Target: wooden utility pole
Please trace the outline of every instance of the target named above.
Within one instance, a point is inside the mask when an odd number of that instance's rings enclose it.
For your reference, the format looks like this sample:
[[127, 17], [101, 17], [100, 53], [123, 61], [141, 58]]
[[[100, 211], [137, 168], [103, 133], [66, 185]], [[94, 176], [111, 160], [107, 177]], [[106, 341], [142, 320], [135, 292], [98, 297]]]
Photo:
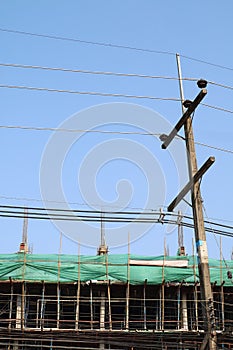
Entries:
[[183, 125], [184, 126], [185, 138], [187, 153], [189, 173], [189, 177], [190, 181], [168, 207], [168, 210], [172, 211], [189, 190], [191, 190], [192, 206], [194, 223], [196, 247], [198, 256], [198, 264], [200, 285], [204, 319], [204, 324], [205, 336], [200, 350], [217, 350], [217, 339], [215, 327], [215, 319], [213, 303], [213, 298], [210, 279], [207, 245], [204, 224], [202, 201], [200, 187], [200, 178], [204, 173], [214, 162], [214, 157], [210, 157], [204, 165], [198, 171], [197, 164], [191, 115], [195, 109], [207, 93], [206, 86], [207, 82], [200, 80], [198, 85], [202, 90], [192, 103], [192, 101], [188, 101], [187, 111], [184, 106], [184, 98], [182, 80], [180, 61], [179, 55], [176, 55], [179, 80], [179, 84], [183, 115], [174, 128], [168, 136], [162, 135], [161, 139], [163, 140], [162, 149], [166, 149]]
[[[208, 254], [204, 224], [202, 201], [199, 181], [193, 183], [193, 186], [191, 194], [195, 233], [196, 247], [198, 255], [198, 264], [200, 283], [202, 303], [203, 303], [204, 321], [206, 333], [206, 339], [204, 339], [202, 349], [217, 350], [217, 340], [215, 328], [215, 318], [213, 313], [213, 298], [211, 286], [208, 259]], [[191, 115], [186, 120], [184, 124], [185, 137], [187, 152], [189, 171], [189, 178], [192, 179], [198, 171], [195, 148]], [[180, 87], [181, 99], [184, 100], [182, 84], [182, 79], [180, 61], [179, 55], [176, 55]], [[182, 101], [182, 108], [184, 108], [183, 103], [185, 101]], [[205, 347], [205, 343], [207, 343]]]

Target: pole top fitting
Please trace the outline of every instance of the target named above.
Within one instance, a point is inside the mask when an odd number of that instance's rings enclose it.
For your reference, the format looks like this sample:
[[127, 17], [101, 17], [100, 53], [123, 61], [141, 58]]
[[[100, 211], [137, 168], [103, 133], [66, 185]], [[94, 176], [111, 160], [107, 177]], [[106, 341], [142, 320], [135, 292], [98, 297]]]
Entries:
[[186, 108], [189, 108], [191, 106], [192, 102], [191, 100], [186, 100], [183, 102], [183, 106]]
[[198, 87], [201, 89], [206, 88], [206, 87], [208, 83], [207, 81], [203, 79], [199, 79], [197, 82]]

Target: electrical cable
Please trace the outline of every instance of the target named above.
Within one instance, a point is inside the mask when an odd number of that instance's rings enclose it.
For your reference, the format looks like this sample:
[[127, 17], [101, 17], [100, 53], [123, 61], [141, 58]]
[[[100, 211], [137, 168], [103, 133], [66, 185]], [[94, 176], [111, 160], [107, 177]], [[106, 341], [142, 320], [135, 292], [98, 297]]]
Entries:
[[[196, 82], [200, 79], [196, 78], [186, 77], [180, 79], [176, 77], [166, 76], [159, 76], [144, 74], [132, 73], [128, 73], [104, 71], [96, 71], [79, 69], [75, 69], [60, 67], [53, 67], [34, 65], [29, 65], [13, 63], [5, 63], [1, 62], [0, 67], [12, 67], [14, 68], [33, 69], [51, 71], [58, 71], [65, 72], [78, 73], [96, 75], [116, 76], [119, 77], [131, 77], [155, 79], [173, 80], [177, 81], [179, 80]], [[224, 84], [211, 81], [208, 80], [207, 83], [216, 86], [226, 89], [233, 90], [233, 86], [226, 85]]]
[[57, 89], [41, 87], [24, 86], [12, 85], [8, 85], [0, 84], [0, 88], [19, 89], [23, 90], [40, 91], [52, 92], [63, 93], [75, 94], [84, 95], [91, 95], [107, 97], [123, 97], [127, 98], [144, 99], [156, 100], [173, 101], [180, 101], [180, 99], [179, 98], [167, 97], [169, 98], [163, 97], [148, 96], [140, 95], [142, 96], [136, 95], [132, 95], [117, 93], [109, 93], [93, 91], [79, 91], [73, 90]]
[[[97, 75], [115, 76], [124, 77], [131, 77], [146, 78], [155, 79], [174, 80], [178, 80], [178, 78], [169, 76], [158, 76], [141, 74], [133, 73], [126, 73], [99, 71], [95, 71], [78, 69], [74, 69], [59, 67], [50, 67], [46, 66], [30, 65], [17, 64], [9, 63], [5, 63], [1, 62], [0, 66], [5, 67], [21, 68], [28, 69], [34, 69], [50, 71], [59, 71], [64, 72], [79, 73]], [[194, 78], [184, 78], [181, 80], [194, 81], [198, 81], [198, 79]]]
[[[170, 97], [161, 97], [142, 95], [134, 95], [118, 93], [99, 92], [97, 91], [82, 91], [63, 89], [58, 89], [42, 87], [29, 86], [9, 85], [2, 84], [1, 83], [0, 88], [17, 89], [23, 90], [40, 91], [50, 92], [65, 93], [71, 94], [88, 95], [96, 96], [109, 97], [119, 97], [141, 99], [157, 100], [164, 101], [170, 101], [181, 102], [180, 98]], [[233, 114], [233, 110], [227, 109], [222, 107], [201, 103], [200, 103], [202, 106], [213, 109], [218, 110], [222, 112]]]
[[223, 112], [233, 114], [233, 110], [228, 109], [221, 107], [216, 106], [203, 103], [201, 103], [199, 104], [205, 107], [217, 110]]
[[180, 54], [180, 57], [182, 57], [186, 59], [194, 61], [208, 65], [213, 66], [217, 68], [225, 69], [226, 70], [233, 71], [233, 68], [218, 64], [214, 63], [199, 59], [184, 55]]
[[144, 52], [167, 55], [175, 55], [173, 52], [156, 50], [129, 46], [125, 45], [120, 45], [102, 42], [100, 42], [84, 40], [76, 38], [72, 38], [60, 36], [44, 34], [35, 33], [31, 32], [15, 30], [4, 28], [0, 28], [1, 33], [2, 32], [6, 32], [16, 34], [31, 36], [36, 37], [59, 40], [63, 41], [76, 42], [80, 43], [93, 45], [106, 47], [115, 48], [125, 49], [143, 52]]
[[[49, 131], [62, 132], [89, 133], [96, 133], [109, 134], [130, 135], [154, 136], [161, 136], [162, 133], [136, 132], [138, 131], [114, 131], [106, 130], [84, 129], [69, 129], [65, 128], [43, 127], [24, 126], [20, 125], [0, 125], [0, 129], [19, 129], [23, 130], [42, 131]], [[199, 146], [205, 147], [208, 148], [227, 153], [233, 154], [233, 150], [227, 149], [221, 147], [209, 145], [201, 142], [195, 141], [194, 143]], [[177, 135], [176, 138], [180, 138], [180, 139], [184, 140], [184, 137]]]
[[134, 135], [153, 136], [159, 136], [162, 134], [160, 133], [138, 132], [136, 131], [116, 131], [106, 130], [86, 129], [71, 129], [63, 128], [43, 127], [21, 126], [19, 125], [17, 126], [11, 125], [5, 126], [7, 125], [0, 125], [0, 129], [20, 129], [25, 130], [44, 131], [52, 131], [65, 132], [84, 133], [95, 133], [110, 134], [129, 135]]
[[[161, 223], [159, 219], [161, 212], [154, 213], [140, 213], [138, 214], [134, 212], [106, 212], [104, 217], [100, 216], [100, 212], [83, 210], [66, 210], [50, 208], [50, 209], [41, 208], [37, 208], [28, 208], [27, 216], [29, 219], [44, 220], [76, 221], [97, 222], [106, 222], [115, 224], [116, 223], [128, 223], [132, 222], [137, 223]], [[9, 210], [12, 206], [1, 206], [0, 217], [11, 218], [25, 218], [25, 213], [24, 211], [25, 207], [15, 207], [15, 210]], [[233, 237], [233, 233], [225, 230], [219, 229], [214, 229], [215, 233], [218, 234], [230, 237]], [[212, 222], [212, 224], [217, 227], [233, 230], [233, 226], [225, 225]], [[182, 221], [182, 226], [189, 228], [194, 228], [194, 224], [192, 223]], [[177, 220], [167, 219], [163, 219], [163, 223], [172, 224], [177, 224]], [[213, 233], [213, 228], [205, 227], [205, 231]], [[140, 214], [146, 217], [139, 217], [135, 216]], [[188, 220], [192, 220], [192, 217], [188, 217]], [[150, 214], [150, 217], [145, 216], [149, 214]], [[133, 215], [133, 217], [128, 215]]]
[[[155, 215], [156, 216], [160, 217], [161, 213], [162, 212], [154, 209], [149, 209], [137, 208], [129, 208], [135, 210], [133, 211], [126, 210], [122, 211], [103, 210], [75, 209], [47, 208], [41, 207], [22, 206], [4, 205], [0, 205], [0, 208], [5, 209], [11, 209], [10, 213], [11, 212], [18, 214], [22, 214], [25, 218], [25, 209], [32, 212], [32, 214], [38, 215], [43, 211], [47, 216], [48, 214], [47, 212], [63, 213], [70, 214], [72, 218], [74, 214], [93, 214], [93, 218], [98, 218], [107, 219], [105, 218], [112, 219], [118, 217], [120, 220], [119, 215], [130, 215], [153, 216], [152, 220], [154, 220]], [[203, 221], [208, 224], [211, 223], [211, 225], [227, 229], [233, 230], [233, 225], [229, 225], [223, 224], [217, 222], [211, 221], [209, 219]], [[174, 217], [174, 220], [177, 220], [177, 217], [179, 217], [179, 212], [163, 212], [163, 215]], [[183, 218], [192, 221], [194, 217], [187, 215], [182, 215]], [[68, 203], [63, 202], [50, 201], [48, 202], [61, 204]], [[69, 203], [67, 204], [85, 205], [82, 203], [78, 203]], [[131, 216], [127, 218], [123, 217], [122, 219], [132, 220]], [[21, 210], [21, 212], [15, 212], [12, 210]], [[13, 199], [17, 199], [22, 200], [22, 198], [16, 198], [14, 196]], [[112, 218], [107, 215], [115, 215]], [[40, 202], [43, 202], [43, 200], [36, 200]], [[142, 211], [134, 211], [139, 209]], [[6, 197], [11, 199], [12, 197]], [[103, 213], [104, 217], [102, 218]], [[175, 224], [177, 221], [174, 221]], [[29, 199], [30, 201], [33, 199]]]
[[[158, 54], [175, 56], [177, 54], [176, 53], [169, 51], [156, 50], [144, 48], [130, 46], [124, 45], [120, 45], [109, 43], [84, 40], [76, 38], [65, 37], [61, 36], [53, 35], [46, 34], [36, 33], [25, 31], [15, 30], [7, 28], [2, 28], [1, 26], [0, 31], [3, 32], [28, 36], [37, 37], [51, 39], [64, 41], [75, 42], [99, 46], [114, 48], [124, 49], [137, 51], [142, 52], [153, 53]], [[200, 59], [185, 55], [181, 54], [180, 53], [180, 57], [197, 62], [209, 65], [214, 67], [231, 71], [233, 71], [233, 68], [218, 64], [210, 62]]]
[[[126, 45], [120, 45], [109, 43], [84, 40], [76, 38], [65, 37], [61, 36], [45, 34], [31, 32], [25, 31], [15, 30], [7, 28], [2, 28], [1, 26], [0, 31], [3, 32], [22, 35], [37, 37], [51, 39], [65, 41], [75, 42], [87, 44], [100, 46], [114, 48], [133, 50], [141, 52], [145, 52], [166, 55], [171, 55], [175, 57], [176, 53], [169, 51], [156, 50], [144, 48], [128, 46]], [[217, 68], [225, 69], [228, 70], [233, 71], [233, 68], [218, 64], [210, 62], [196, 58], [181, 54], [180, 53], [180, 57], [182, 57], [186, 59], [213, 66]]]

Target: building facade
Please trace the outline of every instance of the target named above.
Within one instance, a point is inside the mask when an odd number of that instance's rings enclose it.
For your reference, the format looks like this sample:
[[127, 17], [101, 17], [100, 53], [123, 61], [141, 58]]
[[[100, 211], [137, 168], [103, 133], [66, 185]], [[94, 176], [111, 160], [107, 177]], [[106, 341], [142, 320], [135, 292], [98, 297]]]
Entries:
[[[59, 255], [36, 255], [21, 253], [0, 256], [0, 348], [9, 350], [38, 349], [123, 349], [127, 350], [146, 349], [199, 349], [205, 333], [202, 305], [196, 260], [194, 257], [181, 256], [169, 257], [155, 257], [120, 255], [81, 256]], [[217, 334], [218, 348], [233, 349], [233, 283], [229, 272], [233, 267], [233, 261], [224, 262], [216, 260], [210, 260], [211, 283], [213, 292], [215, 321], [213, 327]]]

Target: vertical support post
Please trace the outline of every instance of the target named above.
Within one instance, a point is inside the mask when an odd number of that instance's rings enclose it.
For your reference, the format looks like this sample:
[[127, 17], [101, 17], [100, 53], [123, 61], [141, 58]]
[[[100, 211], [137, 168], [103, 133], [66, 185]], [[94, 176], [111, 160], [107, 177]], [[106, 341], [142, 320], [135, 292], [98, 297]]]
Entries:
[[[210, 281], [210, 277], [208, 259], [208, 254], [204, 224], [202, 201], [199, 181], [193, 184], [192, 193], [192, 205], [194, 221], [195, 234], [196, 246], [199, 260], [198, 263], [201, 293], [203, 302], [203, 309], [205, 330], [207, 333], [209, 350], [217, 350], [217, 338], [215, 329], [211, 326], [210, 317], [210, 306], [213, 307], [213, 298]], [[186, 142], [189, 173], [190, 181], [197, 172], [197, 164], [192, 123], [191, 117], [189, 116], [184, 124], [185, 138]], [[180, 61], [180, 56], [176, 55], [181, 99], [183, 102], [184, 96], [183, 91], [181, 70]], [[203, 343], [204, 349], [207, 347]], [[184, 108], [182, 104], [182, 109]]]
[[164, 330], [164, 305], [165, 307], [164, 303], [165, 289], [165, 284], [163, 280], [161, 287], [161, 301], [162, 305], [161, 306], [161, 330]]
[[188, 329], [188, 320], [187, 303], [187, 294], [185, 290], [183, 288], [182, 295], [182, 301], [181, 299], [182, 305], [182, 328], [187, 331]]
[[25, 283], [23, 280], [22, 285], [22, 295], [21, 310], [21, 329], [24, 329], [25, 323]]
[[58, 262], [58, 269], [57, 286], [57, 327], [59, 330], [60, 322], [60, 277], [61, 263], [61, 259], [62, 245], [62, 231], [60, 234], [60, 243], [59, 247]]
[[40, 326], [42, 331], [44, 327], [44, 318], [45, 304], [44, 300], [45, 296], [45, 284], [43, 280], [42, 282], [42, 295], [41, 302], [40, 317]]
[[160, 310], [159, 304], [159, 300], [157, 299], [155, 300], [156, 304], [155, 302], [156, 312], [156, 320], [155, 329], [158, 330], [159, 328], [159, 308]]
[[79, 327], [78, 328], [79, 320], [79, 313], [80, 297], [80, 291], [81, 287], [80, 274], [80, 243], [78, 243], [78, 280], [77, 291], [76, 304], [76, 308], [75, 325], [75, 330], [77, 331]]
[[103, 340], [101, 339], [100, 338], [99, 344], [99, 348], [100, 350], [104, 350], [105, 349], [105, 345]]
[[105, 254], [106, 270], [107, 287], [108, 301], [108, 309], [109, 325], [109, 329], [112, 330], [112, 324], [111, 307], [111, 292], [109, 276], [108, 271], [108, 254]]
[[162, 330], [162, 287], [163, 281], [160, 287], [159, 296], [159, 330]]
[[60, 284], [61, 283], [57, 282], [57, 327], [59, 330], [60, 322]]
[[221, 285], [221, 306], [222, 322], [222, 331], [225, 331], [225, 317], [224, 302], [224, 291], [223, 282]]
[[126, 330], [129, 330], [129, 305], [130, 287], [130, 234], [128, 234], [128, 251], [127, 268], [127, 279], [126, 296]]
[[143, 316], [144, 320], [144, 330], [148, 329], [147, 328], [147, 319], [146, 304], [146, 290], [147, 280], [144, 281], [143, 294], [143, 314], [144, 318]]
[[165, 309], [164, 311], [165, 305], [165, 299], [164, 301], [165, 295], [165, 259], [166, 249], [165, 238], [164, 240], [164, 251], [163, 260], [162, 273], [162, 277], [161, 294], [161, 329], [164, 330], [164, 323]]
[[177, 294], [177, 329], [180, 329], [180, 314], [181, 306], [180, 308], [181, 298], [181, 294], [180, 290], [181, 288], [181, 284], [179, 284]]
[[195, 251], [194, 244], [194, 238], [192, 238], [192, 250], [193, 266], [194, 284], [194, 290], [193, 295], [194, 293], [194, 298], [195, 316], [195, 328], [198, 332], [199, 327], [198, 316], [198, 299], [197, 286], [196, 269]]
[[22, 310], [22, 297], [19, 293], [17, 296], [16, 307], [16, 329], [20, 329], [21, 328]]
[[108, 280], [108, 306], [109, 322], [109, 329], [112, 330], [112, 322], [111, 307], [111, 293], [110, 280]]
[[92, 281], [90, 281], [90, 312], [91, 316], [90, 314], [91, 318], [91, 330], [93, 330], [93, 294]]
[[126, 330], [129, 330], [129, 297], [130, 287], [129, 282], [127, 279], [126, 292], [126, 325], [125, 323]]
[[223, 258], [222, 251], [222, 238], [220, 235], [220, 273], [221, 289], [220, 293], [221, 297], [221, 309], [222, 327], [222, 331], [226, 330], [225, 329], [225, 324], [224, 301], [224, 291], [223, 287], [224, 283], [223, 279], [222, 262]]
[[105, 328], [105, 291], [101, 291], [100, 296], [100, 330], [104, 330]]
[[39, 328], [39, 299], [37, 299], [36, 314], [36, 328]]
[[10, 279], [10, 288], [11, 292], [10, 299], [10, 305], [9, 316], [9, 320], [8, 329], [11, 329], [12, 322], [12, 318], [13, 302], [13, 282], [11, 278]]

